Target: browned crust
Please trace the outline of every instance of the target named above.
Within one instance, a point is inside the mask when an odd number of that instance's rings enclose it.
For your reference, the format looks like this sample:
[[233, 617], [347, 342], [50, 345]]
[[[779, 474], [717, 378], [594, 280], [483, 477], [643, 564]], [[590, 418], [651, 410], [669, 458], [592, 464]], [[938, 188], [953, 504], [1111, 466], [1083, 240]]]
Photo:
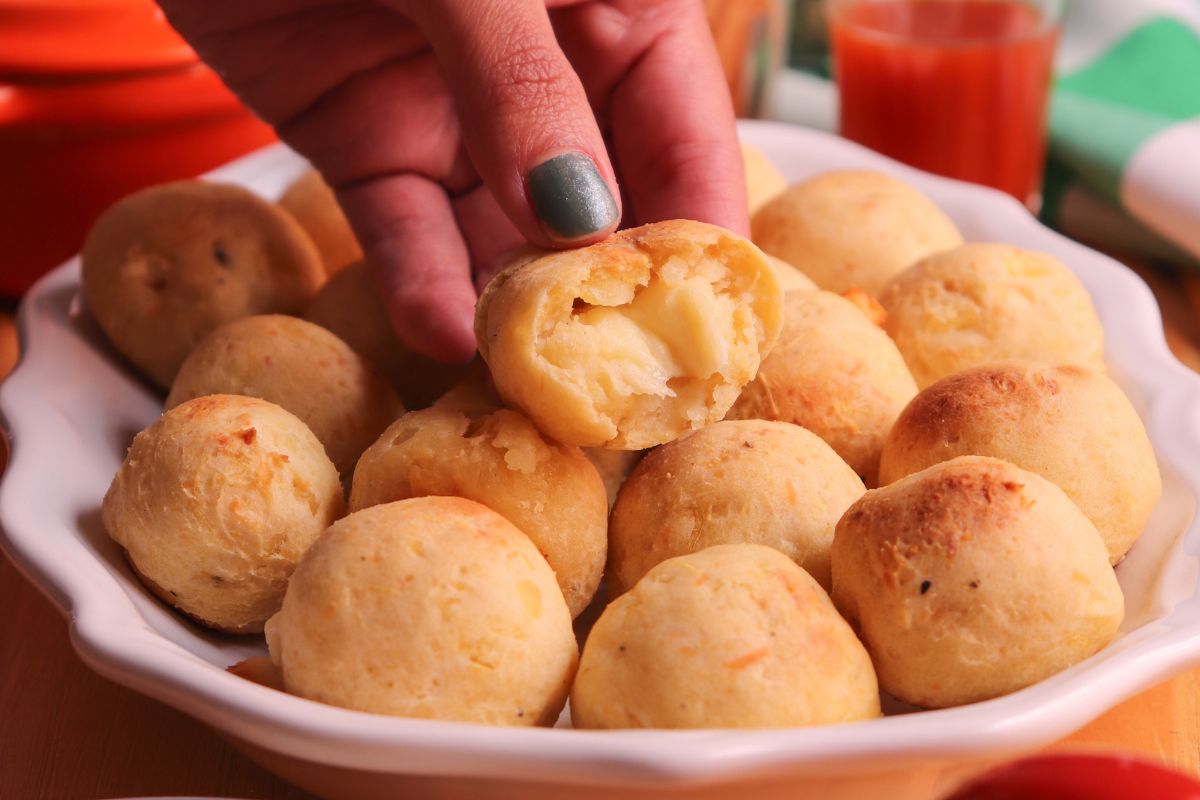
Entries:
[[297, 222], [281, 208], [237, 185], [188, 180], [150, 187], [123, 198], [107, 210], [91, 228], [82, 250], [82, 286], [86, 304], [114, 347], [158, 386], [168, 388], [180, 363], [195, 344], [221, 322], [251, 313], [299, 313], [325, 278], [317, 249]]

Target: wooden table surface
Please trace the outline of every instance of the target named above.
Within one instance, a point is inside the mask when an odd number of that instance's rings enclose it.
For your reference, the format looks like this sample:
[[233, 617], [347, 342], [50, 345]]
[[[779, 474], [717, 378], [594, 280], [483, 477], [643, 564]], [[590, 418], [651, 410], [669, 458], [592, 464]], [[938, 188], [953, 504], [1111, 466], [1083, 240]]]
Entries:
[[[162, 795], [187, 795], [288, 800], [311, 797], [258, 767], [205, 726], [172, 709], [104, 680], [85, 667], [70, 647], [67, 625], [58, 612], [6, 559], [0, 558], [0, 798], [71, 800]], [[1200, 776], [1200, 669], [1179, 675], [1117, 706], [1052, 749], [1113, 749], [1136, 753]], [[1184, 362], [1200, 369], [1200, 282], [1145, 272], [1160, 299], [1170, 343]], [[0, 315], [0, 375], [5, 375], [15, 357], [15, 335], [10, 317]]]

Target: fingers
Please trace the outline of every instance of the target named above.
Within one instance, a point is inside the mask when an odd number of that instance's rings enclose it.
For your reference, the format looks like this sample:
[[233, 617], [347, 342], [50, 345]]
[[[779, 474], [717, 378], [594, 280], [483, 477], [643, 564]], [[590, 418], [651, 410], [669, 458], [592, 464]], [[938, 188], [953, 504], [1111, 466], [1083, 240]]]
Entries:
[[[732, 104], [700, 3], [675, 3], [679, 8], [670, 26], [655, 40], [618, 85], [611, 100], [613, 147], [627, 177], [633, 210], [640, 222], [683, 217], [717, 224], [744, 235], [750, 235], [745, 186]], [[646, 119], [656, 119], [654, 126], [644, 124]]]
[[337, 89], [278, 127], [279, 135], [293, 148], [311, 158], [334, 188], [391, 173], [415, 172], [439, 181], [453, 191], [478, 180], [458, 145], [459, 127], [453, 104], [435, 60], [428, 55], [391, 61], [353, 75], [342, 82]]
[[448, 363], [462, 363], [472, 358], [476, 348], [472, 323], [476, 296], [471, 280], [468, 250], [460, 235], [448, 197], [439, 185], [419, 175], [408, 173], [377, 178], [339, 190], [338, 196], [362, 245], [393, 326], [402, 343], [410, 349]]
[[467, 252], [443, 185], [453, 187], [478, 181], [458, 146], [458, 128], [453, 106], [433, 57], [427, 55], [390, 61], [355, 74], [278, 128], [283, 139], [309, 157], [332, 185], [364, 249], [394, 329], [406, 348], [453, 364], [470, 359], [475, 349], [472, 322], [475, 297]]
[[427, 49], [425, 39], [413, 25], [393, 10], [373, 4], [332, 3], [327, 0], [202, 0], [162, 0], [160, 5], [170, 21], [205, 61], [212, 65], [239, 97], [267, 122], [276, 126], [298, 115], [348, 79], [390, 61], [406, 59]]
[[557, 13], [556, 23], [573, 62], [579, 64], [592, 97], [610, 97], [611, 137], [634, 217], [640, 223], [676, 218], [694, 219], [720, 225], [747, 236], [749, 232], [744, 177], [732, 105], [701, 3], [678, 0], [613, 0], [611, 4], [567, 9]]
[[474, 267], [474, 284], [480, 291], [503, 265], [511, 252], [524, 245], [526, 240], [508, 219], [486, 187], [482, 185], [453, 199], [452, 204]]
[[478, 172], [508, 217], [527, 239], [543, 246], [577, 245], [595, 241], [615, 229], [620, 217], [615, 177], [592, 112], [578, 77], [558, 46], [542, 0], [464, 0], [448, 3], [431, 3], [424, 0], [393, 0], [394, 4], [415, 20], [429, 39], [456, 101], [464, 141]]

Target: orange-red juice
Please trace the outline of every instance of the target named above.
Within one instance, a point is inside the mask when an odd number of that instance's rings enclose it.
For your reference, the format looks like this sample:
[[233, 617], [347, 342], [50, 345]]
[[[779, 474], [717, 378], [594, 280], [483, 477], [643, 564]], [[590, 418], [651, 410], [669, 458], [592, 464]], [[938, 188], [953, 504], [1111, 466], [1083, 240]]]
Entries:
[[1035, 5], [997, 0], [866, 0], [836, 3], [831, 10], [831, 29], [840, 99], [840, 130], [843, 135], [885, 154], [925, 170], [990, 185], [1029, 203], [1037, 196], [1043, 171], [1047, 98], [1058, 29]]

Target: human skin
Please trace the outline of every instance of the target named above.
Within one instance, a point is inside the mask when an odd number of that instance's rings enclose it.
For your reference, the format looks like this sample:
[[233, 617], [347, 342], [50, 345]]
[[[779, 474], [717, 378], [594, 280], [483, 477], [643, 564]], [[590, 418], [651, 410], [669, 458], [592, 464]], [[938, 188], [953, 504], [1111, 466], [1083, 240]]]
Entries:
[[[625, 224], [689, 217], [748, 234], [744, 180], [731, 105], [700, 2], [683, 0], [331, 0], [159, 0], [170, 21], [252, 109], [275, 127], [282, 139], [311, 161], [335, 190], [371, 265], [393, 325], [405, 346], [446, 362], [465, 361], [475, 352], [470, 319], [477, 292], [503, 254], [526, 241], [542, 247], [571, 247], [592, 243]], [[557, 206], [547, 200], [530, 173], [547, 164], [562, 165], [580, 190]]]

